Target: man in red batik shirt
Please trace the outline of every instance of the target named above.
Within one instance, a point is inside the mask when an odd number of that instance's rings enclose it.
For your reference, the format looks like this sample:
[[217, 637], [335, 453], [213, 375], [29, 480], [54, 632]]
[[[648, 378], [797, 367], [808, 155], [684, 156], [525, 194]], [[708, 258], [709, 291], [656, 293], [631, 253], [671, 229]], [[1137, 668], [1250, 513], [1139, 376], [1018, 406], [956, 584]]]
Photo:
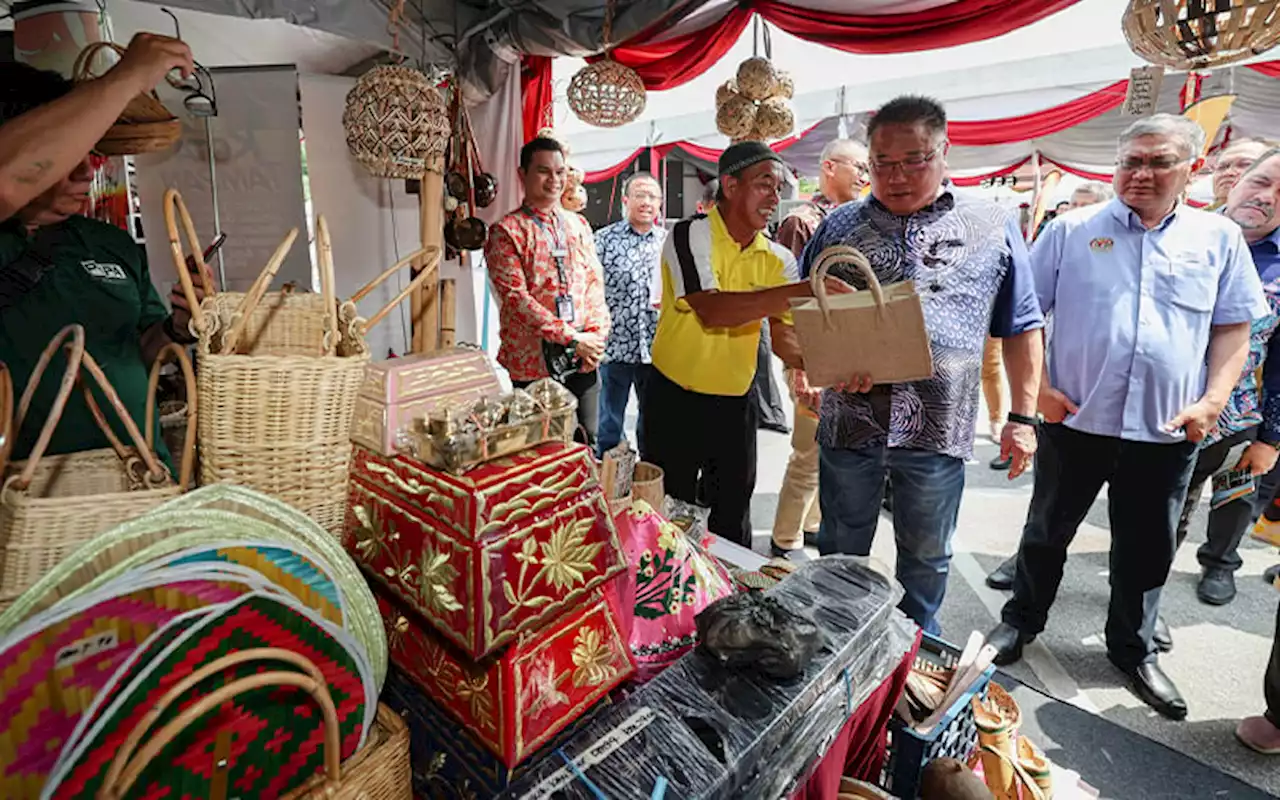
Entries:
[[598, 421], [599, 367], [610, 329], [610, 318], [604, 296], [603, 277], [590, 226], [583, 217], [560, 207], [567, 172], [562, 144], [539, 136], [522, 147], [518, 173], [524, 188], [525, 202], [490, 229], [484, 256], [499, 309], [500, 345], [497, 362], [507, 370], [517, 389], [551, 375], [578, 398], [578, 417], [585, 442], [594, 446]]

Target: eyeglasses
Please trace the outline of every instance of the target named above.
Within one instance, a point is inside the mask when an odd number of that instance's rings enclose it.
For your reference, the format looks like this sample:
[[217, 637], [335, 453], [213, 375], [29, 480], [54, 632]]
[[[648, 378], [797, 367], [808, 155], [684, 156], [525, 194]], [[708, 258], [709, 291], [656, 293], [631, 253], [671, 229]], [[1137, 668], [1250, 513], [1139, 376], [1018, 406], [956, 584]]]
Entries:
[[1148, 159], [1137, 157], [1128, 157], [1117, 160], [1116, 164], [1119, 169], [1129, 172], [1136, 172], [1146, 168], [1155, 173], [1162, 173], [1167, 172], [1189, 161], [1188, 159], [1172, 156], [1162, 156]]
[[945, 142], [936, 146], [926, 154], [918, 156], [912, 156], [899, 161], [885, 161], [874, 158], [870, 159], [871, 169], [882, 174], [890, 174], [896, 169], [901, 169], [904, 174], [913, 174], [923, 172], [943, 149]]
[[1229, 161], [1220, 161], [1216, 163], [1213, 169], [1214, 173], [1223, 172], [1228, 170], [1243, 171], [1249, 168], [1254, 163], [1254, 159], [1246, 158], [1239, 158]]
[[859, 178], [864, 178], [868, 175], [869, 169], [866, 163], [862, 162], [845, 159], [834, 159], [828, 159], [829, 163], [843, 165], [851, 167]]
[[[216, 90], [210, 72], [202, 65], [195, 61], [195, 71], [189, 76], [185, 78], [175, 71], [166, 75], [166, 81], [172, 88], [188, 93], [183, 102], [184, 107], [195, 117], [212, 117], [217, 116]], [[162, 7], [161, 11], [169, 16], [173, 21], [175, 29], [174, 38], [182, 40], [178, 18], [168, 9]], [[208, 84], [208, 92], [205, 87], [206, 80]]]

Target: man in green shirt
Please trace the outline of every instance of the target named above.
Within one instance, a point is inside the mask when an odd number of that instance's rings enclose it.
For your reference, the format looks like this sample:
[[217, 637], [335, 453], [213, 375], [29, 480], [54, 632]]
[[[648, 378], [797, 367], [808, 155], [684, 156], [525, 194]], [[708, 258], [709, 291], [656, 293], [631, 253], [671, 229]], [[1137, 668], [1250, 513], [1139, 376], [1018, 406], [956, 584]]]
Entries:
[[[193, 65], [187, 45], [169, 38], [139, 33], [118, 65], [99, 80], [76, 87], [57, 74], [18, 64], [0, 64], [0, 359], [10, 368], [16, 392], [24, 388], [41, 352], [63, 326], [75, 323], [84, 326], [87, 351], [94, 356], [139, 427], [144, 423], [149, 365], [168, 342], [189, 343], [189, 309], [176, 291], [171, 315], [154, 288], [143, 251], [124, 230], [81, 216], [98, 157], [91, 150], [134, 95], [152, 89], [172, 68], [188, 75]], [[52, 454], [108, 447], [81, 394], [73, 392], [47, 450]], [[60, 353], [37, 389], [22, 428], [17, 432], [12, 458], [25, 458], [48, 416], [66, 360]], [[97, 399], [118, 436], [128, 441], [123, 428], [99, 393]], [[155, 441], [163, 456], [167, 456], [157, 434]]]

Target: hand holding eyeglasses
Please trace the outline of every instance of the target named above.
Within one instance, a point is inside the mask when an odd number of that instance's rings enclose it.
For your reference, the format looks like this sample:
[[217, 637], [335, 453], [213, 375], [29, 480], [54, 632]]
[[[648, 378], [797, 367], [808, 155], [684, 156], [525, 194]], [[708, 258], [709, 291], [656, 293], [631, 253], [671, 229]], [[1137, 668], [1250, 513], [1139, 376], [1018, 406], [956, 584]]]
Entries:
[[175, 38], [149, 33], [139, 33], [134, 36], [120, 61], [107, 75], [131, 84], [139, 94], [152, 91], [172, 71], [177, 70], [185, 79], [194, 73], [195, 63], [190, 49], [185, 43]]

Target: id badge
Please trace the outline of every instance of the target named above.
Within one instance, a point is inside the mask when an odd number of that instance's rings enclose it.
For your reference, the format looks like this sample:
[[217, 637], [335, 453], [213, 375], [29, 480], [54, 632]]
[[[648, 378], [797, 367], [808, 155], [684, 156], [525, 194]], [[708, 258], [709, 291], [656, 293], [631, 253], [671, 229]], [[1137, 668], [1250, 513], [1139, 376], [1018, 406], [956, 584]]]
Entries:
[[567, 323], [575, 323], [575, 310], [572, 296], [562, 295], [556, 296], [556, 303], [557, 315], [559, 319]]

